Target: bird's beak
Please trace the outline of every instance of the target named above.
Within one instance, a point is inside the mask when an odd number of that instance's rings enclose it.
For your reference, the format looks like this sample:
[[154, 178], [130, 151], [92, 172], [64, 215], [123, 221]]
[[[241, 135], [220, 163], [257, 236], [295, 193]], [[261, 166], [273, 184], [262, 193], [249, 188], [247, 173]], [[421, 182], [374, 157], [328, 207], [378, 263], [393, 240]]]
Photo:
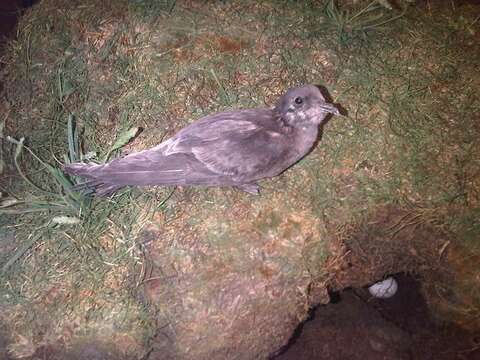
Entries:
[[340, 111], [338, 109], [334, 104], [328, 103], [319, 103], [318, 106], [323, 112], [330, 113], [336, 115], [340, 115]]

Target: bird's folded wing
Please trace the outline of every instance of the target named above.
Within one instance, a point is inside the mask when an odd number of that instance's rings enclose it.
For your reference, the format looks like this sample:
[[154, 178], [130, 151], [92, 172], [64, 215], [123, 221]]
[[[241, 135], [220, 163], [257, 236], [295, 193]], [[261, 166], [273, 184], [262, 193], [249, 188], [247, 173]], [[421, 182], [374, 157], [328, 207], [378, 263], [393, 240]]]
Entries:
[[196, 159], [202, 163], [210, 170], [216, 173], [232, 176], [249, 176], [269, 166], [280, 158], [285, 150], [282, 143], [280, 134], [266, 129], [259, 123], [243, 119], [233, 118], [231, 119], [227, 117], [209, 124], [201, 123], [197, 126], [185, 129], [189, 131], [179, 133], [177, 139], [171, 139], [177, 143], [170, 149], [171, 153], [180, 152], [188, 152], [194, 155]]

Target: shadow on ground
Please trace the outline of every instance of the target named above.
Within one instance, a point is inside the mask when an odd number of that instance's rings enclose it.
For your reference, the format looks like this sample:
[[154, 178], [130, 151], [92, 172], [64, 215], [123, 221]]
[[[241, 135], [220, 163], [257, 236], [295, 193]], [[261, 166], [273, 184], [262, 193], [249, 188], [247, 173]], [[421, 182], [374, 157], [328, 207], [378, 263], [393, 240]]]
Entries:
[[421, 285], [417, 280], [403, 274], [395, 275], [399, 285], [399, 292], [391, 299], [377, 299], [372, 297], [366, 289], [350, 289], [338, 293], [334, 303], [318, 307], [312, 314], [311, 318], [299, 327], [289, 346], [272, 359], [279, 360], [298, 360], [325, 359], [376, 360], [384, 359], [397, 360], [420, 359], [425, 360], [480, 359], [480, 339], [456, 326], [435, 321], [430, 314], [427, 304], [421, 293]]

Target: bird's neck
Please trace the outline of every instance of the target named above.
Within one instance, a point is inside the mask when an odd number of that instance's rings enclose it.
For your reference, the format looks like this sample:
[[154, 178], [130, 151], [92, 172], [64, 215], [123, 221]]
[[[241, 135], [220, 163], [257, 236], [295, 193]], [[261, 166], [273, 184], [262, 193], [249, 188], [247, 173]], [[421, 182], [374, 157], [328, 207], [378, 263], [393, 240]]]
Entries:
[[319, 131], [319, 125], [307, 122], [300, 125], [294, 126], [287, 121], [287, 120], [277, 113], [275, 118], [281, 132], [290, 137], [291, 137], [294, 144], [299, 153], [303, 153], [311, 149], [317, 139]]
[[304, 154], [311, 149], [317, 140], [319, 131], [318, 125], [312, 124], [306, 124], [308, 125], [301, 126], [295, 129], [295, 140], [296, 149], [300, 151], [298, 152]]

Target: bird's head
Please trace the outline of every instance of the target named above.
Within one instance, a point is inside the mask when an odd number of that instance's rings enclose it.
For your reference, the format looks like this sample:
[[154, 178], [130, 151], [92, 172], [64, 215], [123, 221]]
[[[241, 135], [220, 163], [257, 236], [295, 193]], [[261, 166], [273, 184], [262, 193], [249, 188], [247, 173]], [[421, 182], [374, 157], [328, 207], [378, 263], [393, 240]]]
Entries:
[[287, 122], [290, 126], [299, 127], [311, 125], [318, 125], [324, 121], [329, 114], [341, 115], [339, 111], [332, 103], [327, 103], [324, 97], [318, 88], [313, 84], [289, 89], [279, 100], [276, 105], [275, 109], [282, 119]]

